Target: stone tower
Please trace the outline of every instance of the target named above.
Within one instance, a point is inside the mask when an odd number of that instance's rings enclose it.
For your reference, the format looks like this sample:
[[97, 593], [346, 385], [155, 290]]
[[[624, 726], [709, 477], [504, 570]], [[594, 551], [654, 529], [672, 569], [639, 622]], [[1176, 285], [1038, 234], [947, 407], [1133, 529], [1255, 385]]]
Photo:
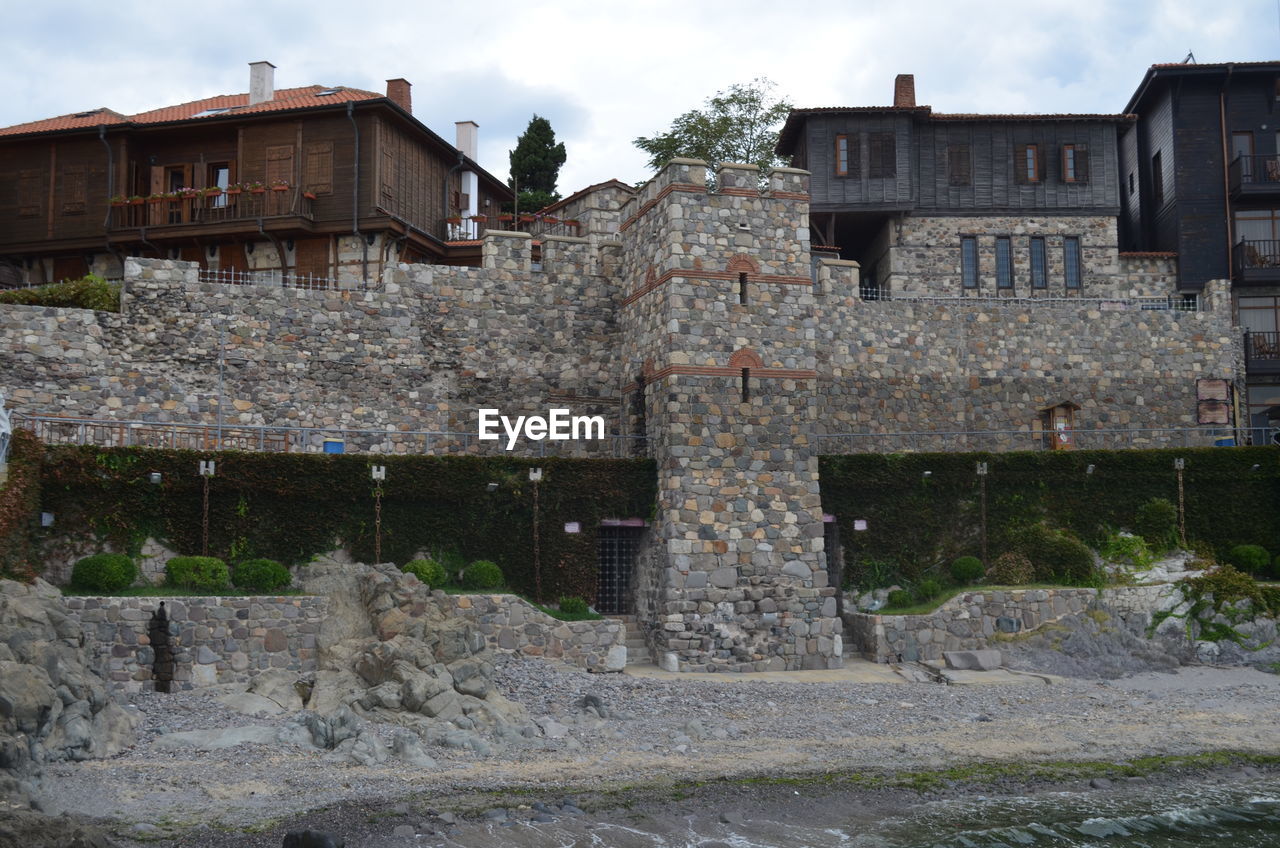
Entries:
[[780, 670], [839, 667], [842, 650], [834, 587], [828, 586], [816, 456], [813, 452], [816, 317], [808, 241], [808, 173], [793, 169], [773, 169], [762, 191], [756, 166], [726, 164], [717, 172], [715, 191], [708, 191], [704, 161], [674, 159], [622, 210], [622, 360], [629, 369], [625, 403], [632, 432], [643, 431], [659, 469], [659, 499], [654, 548], [642, 559], [637, 576], [637, 613], [647, 623], [660, 663], [671, 670]]

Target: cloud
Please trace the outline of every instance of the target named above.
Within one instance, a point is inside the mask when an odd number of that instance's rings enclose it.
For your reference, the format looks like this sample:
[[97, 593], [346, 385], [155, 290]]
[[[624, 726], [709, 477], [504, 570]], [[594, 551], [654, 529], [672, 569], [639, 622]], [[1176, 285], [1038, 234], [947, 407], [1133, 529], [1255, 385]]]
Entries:
[[570, 153], [559, 183], [564, 193], [613, 177], [630, 182], [646, 177], [645, 158], [630, 141], [664, 129], [675, 117], [732, 84], [768, 75], [780, 94], [800, 106], [887, 105], [895, 73], [915, 73], [919, 101], [945, 112], [1119, 112], [1151, 63], [1181, 60], [1192, 49], [1200, 62], [1272, 59], [1279, 22], [1272, 0], [1207, 5], [1199, 0], [1149, 0], [1124, 4], [1094, 0], [1052, 5], [1017, 2], [922, 2], [887, 4], [743, 0], [734, 3], [661, 1], [627, 4], [566, 0], [554, 3], [493, 1], [486, 5], [393, 3], [388, 0], [285, 2], [226, 0], [218, 4], [129, 0], [93, 5], [53, 1], [8, 8], [0, 45], [6, 57], [0, 76], [6, 96], [0, 126], [101, 106], [131, 112], [247, 88], [248, 61], [270, 59], [280, 87], [320, 83], [384, 91], [385, 79], [402, 76], [414, 83], [415, 115], [450, 141], [455, 120], [472, 119], [481, 124], [481, 164], [505, 177], [508, 152], [534, 112], [547, 117]]

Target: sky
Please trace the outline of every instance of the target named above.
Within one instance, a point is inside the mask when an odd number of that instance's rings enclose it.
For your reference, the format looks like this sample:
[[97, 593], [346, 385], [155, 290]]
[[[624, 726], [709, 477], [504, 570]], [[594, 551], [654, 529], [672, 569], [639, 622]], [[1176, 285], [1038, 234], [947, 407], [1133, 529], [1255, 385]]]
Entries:
[[1075, 0], [1069, 3], [1021, 2], [755, 2], [613, 2], [606, 0], [431, 2], [244, 0], [91, 3], [6, 1], [1, 32], [0, 127], [105, 106], [127, 114], [215, 95], [248, 91], [248, 62], [264, 59], [274, 63], [276, 88], [319, 84], [385, 91], [385, 79], [403, 77], [412, 82], [414, 115], [447, 140], [455, 140], [454, 121], [475, 120], [480, 126], [479, 163], [501, 179], [508, 175], [510, 150], [534, 113], [548, 118], [569, 153], [558, 186], [563, 195], [614, 177], [632, 184], [649, 176], [645, 155], [631, 144], [635, 136], [659, 134], [677, 116], [731, 85], [766, 76], [776, 84], [775, 93], [798, 107], [889, 105], [895, 74], [914, 73], [918, 102], [944, 112], [1121, 112], [1150, 64], [1181, 61], [1190, 51], [1200, 63], [1280, 59], [1280, 0]]

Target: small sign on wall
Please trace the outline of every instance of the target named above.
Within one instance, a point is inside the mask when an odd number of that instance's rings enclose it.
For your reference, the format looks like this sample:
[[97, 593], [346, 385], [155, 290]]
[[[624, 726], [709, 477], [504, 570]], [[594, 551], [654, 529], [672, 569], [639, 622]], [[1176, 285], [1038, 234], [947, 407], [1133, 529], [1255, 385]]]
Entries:
[[1230, 383], [1225, 379], [1197, 379], [1197, 420], [1199, 424], [1210, 424], [1227, 425], [1231, 424]]
[[564, 533], [577, 534], [581, 532], [580, 523], [578, 522], [567, 522], [564, 526]]
[[853, 529], [856, 531], [865, 531], [868, 529], [868, 525], [867, 520], [863, 519], [855, 519], [853, 525]]

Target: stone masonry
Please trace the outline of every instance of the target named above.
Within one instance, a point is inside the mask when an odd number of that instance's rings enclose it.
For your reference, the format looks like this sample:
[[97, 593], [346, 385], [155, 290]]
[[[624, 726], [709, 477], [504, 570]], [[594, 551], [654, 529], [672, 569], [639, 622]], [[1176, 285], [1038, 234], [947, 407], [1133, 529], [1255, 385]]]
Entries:
[[482, 595], [452, 595], [442, 592], [435, 592], [436, 599], [450, 606], [452, 614], [473, 621], [491, 649], [562, 660], [594, 672], [619, 671], [626, 665], [625, 630], [620, 620], [610, 618], [569, 622], [553, 618], [517, 596], [506, 594]]

